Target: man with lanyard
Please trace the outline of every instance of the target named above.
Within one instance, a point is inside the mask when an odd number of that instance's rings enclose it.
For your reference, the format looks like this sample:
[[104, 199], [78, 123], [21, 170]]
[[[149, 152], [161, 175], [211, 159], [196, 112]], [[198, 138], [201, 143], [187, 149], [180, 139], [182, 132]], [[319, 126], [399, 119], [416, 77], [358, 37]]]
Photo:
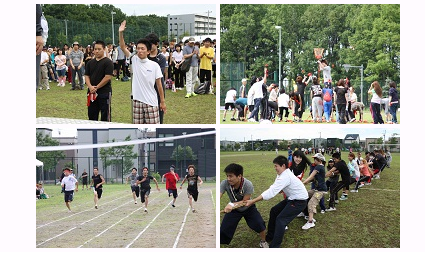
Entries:
[[148, 175], [148, 168], [146, 167], [144, 167], [142, 171], [142, 176], [138, 176], [136, 183], [136, 185], [140, 184], [141, 200], [142, 203], [144, 203], [144, 212], [148, 213], [147, 209], [148, 203], [148, 198], [150, 194], [151, 187], [150, 184], [150, 180], [153, 180], [155, 183], [158, 191], [160, 191], [157, 180], [153, 177]]
[[131, 174], [127, 177], [127, 184], [130, 179], [131, 190], [133, 195], [134, 203], [137, 204], [137, 202], [136, 198], [139, 197], [139, 187], [137, 183], [137, 179], [139, 176], [137, 172], [137, 169], [134, 167], [132, 170]]
[[195, 40], [192, 36], [191, 38], [190, 36], [188, 44], [183, 48], [183, 55], [184, 59], [188, 59], [191, 58], [190, 67], [189, 71], [186, 72], [186, 87], [187, 93], [185, 97], [185, 98], [189, 98], [191, 96], [197, 96], [197, 95], [194, 91], [194, 87], [197, 81], [198, 77], [198, 66], [199, 54], [199, 50], [195, 45]]
[[66, 167], [63, 171], [65, 176], [64, 177], [61, 182], [61, 185], [64, 190], [64, 200], [67, 207], [70, 213], [72, 212], [70, 207], [70, 203], [73, 201], [74, 191], [78, 192], [78, 183], [77, 179], [73, 176], [71, 176], [71, 169]]
[[[78, 89], [83, 90], [83, 75], [84, 75], [82, 67], [84, 62], [84, 54], [79, 48], [79, 44], [78, 42], [74, 42], [72, 46], [72, 50], [71, 50], [69, 55], [71, 68], [72, 68], [72, 86], [71, 90], [73, 90]], [[78, 75], [79, 81], [79, 86], [76, 87], [76, 81], [75, 83], [76, 74]]]
[[195, 166], [193, 165], [189, 165], [188, 168], [188, 175], [185, 176], [180, 186], [180, 189], [182, 189], [183, 184], [186, 180], [188, 181], [188, 185], [187, 192], [189, 200], [189, 204], [194, 214], [196, 211], [193, 207], [192, 203], [192, 199], [196, 202], [198, 198], [198, 186], [200, 186], [203, 182], [199, 175], [195, 175]]
[[104, 55], [105, 43], [102, 41], [96, 41], [94, 47], [94, 58], [88, 62], [85, 71], [85, 76], [86, 84], [88, 88], [87, 93], [88, 119], [91, 120], [98, 121], [100, 114], [101, 116], [101, 121], [111, 121], [111, 92], [112, 94], [111, 80], [113, 73], [114, 66], [112, 61]]
[[245, 206], [245, 201], [251, 198], [254, 191], [254, 188], [252, 182], [243, 177], [243, 166], [233, 163], [227, 166], [224, 170], [228, 180], [223, 180], [220, 185], [220, 199], [226, 191], [230, 201], [224, 209], [225, 214], [220, 227], [220, 244], [230, 244], [240, 220], [243, 216], [249, 227], [260, 235], [261, 240], [259, 244], [260, 248], [269, 248], [269, 247], [266, 241], [266, 228], [265, 223], [255, 205], [251, 205]]
[[[151, 43], [151, 47], [149, 55], [147, 57], [148, 59], [153, 61], [157, 63], [160, 67], [163, 75], [165, 74], [165, 68], [167, 68], [166, 59], [164, 55], [158, 50], [159, 42], [159, 38], [156, 34], [152, 33], [146, 36], [146, 39]], [[165, 99], [165, 79], [162, 75], [161, 80], [163, 91], [163, 96]], [[160, 109], [160, 94], [156, 85], [154, 83], [154, 87], [156, 91]], [[164, 112], [160, 110], [159, 111], [160, 124], [163, 124], [163, 118]]]
[[96, 209], [98, 209], [98, 200], [101, 198], [103, 190], [101, 189], [103, 188], [102, 186], [105, 182], [104, 178], [98, 171], [98, 167], [94, 167], [93, 172], [94, 170], [94, 175], [92, 176], [91, 187], [93, 187], [94, 195], [95, 210]]
[[269, 219], [269, 223], [267, 237], [267, 241], [272, 240], [268, 248], [279, 248], [282, 242], [284, 235], [286, 226], [301, 212], [304, 210], [307, 205], [308, 193], [304, 185], [288, 168], [288, 161], [285, 156], [279, 155], [273, 161], [275, 170], [277, 174], [277, 177], [274, 183], [258, 197], [254, 199], [246, 201], [246, 205], [250, 206], [261, 200], [268, 200], [272, 198], [282, 191], [286, 196], [287, 198], [278, 203], [275, 207], [277, 209], [282, 207], [282, 210], [274, 220]]

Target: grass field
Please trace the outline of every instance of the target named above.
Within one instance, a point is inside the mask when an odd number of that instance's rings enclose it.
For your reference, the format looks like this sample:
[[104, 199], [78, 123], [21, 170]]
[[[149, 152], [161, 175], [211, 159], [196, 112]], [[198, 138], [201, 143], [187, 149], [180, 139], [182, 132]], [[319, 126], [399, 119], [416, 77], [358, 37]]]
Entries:
[[[277, 116], [275, 121], [271, 123], [276, 124], [339, 124], [335, 121], [337, 117], [334, 117], [334, 121], [327, 123], [328, 122], [317, 123], [312, 120], [308, 108], [303, 114], [302, 118], [303, 122], [299, 123], [293, 122], [293, 118], [292, 113], [289, 113], [288, 121], [285, 123], [285, 118], [283, 114], [283, 121], [279, 123], [279, 119]], [[220, 123], [223, 124], [259, 124], [258, 122], [236, 121], [230, 120], [232, 116], [232, 111], [227, 111], [225, 121], [222, 121], [224, 112], [222, 109], [220, 115], [221, 116]], [[373, 124], [373, 120], [369, 109], [366, 107], [368, 109], [363, 112], [363, 120], [360, 122], [359, 114], [357, 112], [356, 121], [351, 124]], [[397, 111], [397, 118], [399, 124], [400, 122], [400, 111]], [[383, 111], [382, 116], [384, 121], [386, 122], [386, 117]], [[235, 113], [235, 119], [239, 118], [238, 117], [238, 112]], [[248, 118], [250, 115], [248, 113]]]
[[[65, 87], [58, 87], [56, 82], [50, 82], [50, 90], [39, 90], [36, 95], [36, 118], [41, 117], [49, 117], [87, 120], [87, 102], [86, 89], [71, 91], [71, 86], [67, 83]], [[167, 111], [164, 117], [164, 124], [216, 124], [216, 96], [211, 94], [199, 95], [195, 97], [185, 98], [186, 90], [178, 90], [175, 93], [170, 90], [166, 90], [166, 98]], [[131, 96], [131, 81], [125, 82], [117, 81], [113, 77], [112, 82], [112, 122], [121, 123], [132, 123]]]
[[216, 248], [216, 219], [215, 198], [216, 187], [214, 183], [204, 182], [199, 189], [198, 201], [193, 203], [196, 212], [192, 213], [188, 204], [186, 188], [187, 184], [183, 185], [183, 189], [178, 189], [178, 196], [175, 209], [171, 206], [172, 198], [168, 196], [164, 183], [159, 185], [161, 191], [157, 191], [153, 182], [149, 198], [148, 213], [144, 213], [140, 198], [135, 205], [129, 185], [111, 184], [103, 185], [103, 194], [98, 204], [100, 208], [94, 209], [93, 194], [91, 190], [83, 190], [79, 185], [79, 191], [75, 193], [74, 199], [71, 206], [73, 213], [69, 213], [65, 205], [60, 185], [45, 185], [45, 193], [49, 195], [49, 199], [36, 200], [36, 248], [186, 248]]
[[[394, 153], [391, 168], [385, 168], [381, 175], [381, 179], [373, 180], [373, 185], [360, 188], [358, 193], [349, 193], [348, 200], [338, 202], [337, 211], [322, 213], [318, 212], [314, 217], [317, 221], [315, 227], [308, 230], [300, 229], [307, 221], [303, 218], [296, 218], [288, 225], [289, 229], [285, 233], [281, 247], [288, 248], [400, 248], [400, 154]], [[275, 152], [221, 152], [220, 163], [221, 180], [225, 180], [224, 168], [231, 163], [241, 164], [244, 168], [244, 177], [252, 181], [254, 188], [253, 198], [258, 196], [274, 182], [276, 175], [272, 161], [276, 156]], [[240, 222], [230, 245], [221, 245], [221, 248], [232, 247], [246, 248], [257, 247], [260, 240], [258, 234], [252, 231], [247, 225], [243, 218]], [[277, 195], [272, 200], [256, 202], [256, 205], [267, 225], [269, 218], [269, 209], [283, 199], [281, 195]], [[225, 193], [221, 199], [219, 208], [223, 209], [228, 203], [228, 197]], [[287, 153], [279, 151], [279, 155], [287, 155]], [[306, 172], [304, 178], [308, 178], [308, 172]], [[328, 209], [327, 195], [325, 203]], [[325, 159], [331, 159], [328, 154]], [[355, 186], [351, 184], [351, 189]], [[307, 190], [310, 187], [308, 183]]]

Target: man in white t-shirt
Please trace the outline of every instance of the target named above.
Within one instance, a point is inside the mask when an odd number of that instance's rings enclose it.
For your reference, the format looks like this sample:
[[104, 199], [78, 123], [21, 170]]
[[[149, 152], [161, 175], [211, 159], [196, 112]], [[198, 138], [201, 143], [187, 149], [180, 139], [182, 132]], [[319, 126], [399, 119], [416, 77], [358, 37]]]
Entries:
[[74, 195], [74, 191], [78, 192], [78, 182], [76, 178], [72, 175], [72, 170], [69, 168], [65, 168], [63, 171], [65, 176], [64, 177], [61, 181], [61, 185], [64, 190], [64, 200], [69, 212], [72, 212], [70, 206], [70, 204], [73, 200]]
[[[159, 109], [165, 113], [166, 113], [166, 107], [161, 79], [163, 76], [159, 65], [155, 62], [148, 59], [147, 57], [152, 46], [150, 42], [146, 39], [140, 39], [137, 43], [137, 54], [132, 56], [133, 70], [132, 86], [133, 104], [133, 124], [160, 124]], [[125, 54], [126, 57], [130, 57], [131, 53], [127, 48], [124, 41], [123, 33], [126, 27], [126, 20], [124, 20], [119, 27], [119, 39], [120, 47]], [[158, 96], [153, 85], [155, 83], [159, 92], [160, 104], [158, 104]]]
[[[254, 90], [252, 92], [254, 100], [254, 107], [253, 111], [252, 111], [248, 121], [253, 122], [258, 121], [259, 119], [259, 110], [260, 106], [263, 96], [263, 90], [262, 88], [263, 84], [266, 84], [267, 78], [267, 69], [265, 66], [264, 71], [264, 77], [263, 79], [256, 82], [254, 83], [252, 80], [252, 89], [254, 86]], [[250, 97], [250, 93], [248, 96]]]
[[317, 62], [321, 71], [323, 71], [323, 77], [324, 85], [328, 86], [328, 88], [332, 88], [331, 68], [328, 64], [327, 60], [323, 59], [320, 61], [319, 59]]
[[236, 111], [234, 104], [236, 100], [236, 92], [235, 88], [231, 88], [227, 91], [225, 99], [225, 108], [223, 116], [223, 121], [225, 121], [227, 111], [230, 109], [230, 110], [234, 109], [233, 110], [232, 116], [230, 120], [235, 121], [237, 120], [234, 118]]

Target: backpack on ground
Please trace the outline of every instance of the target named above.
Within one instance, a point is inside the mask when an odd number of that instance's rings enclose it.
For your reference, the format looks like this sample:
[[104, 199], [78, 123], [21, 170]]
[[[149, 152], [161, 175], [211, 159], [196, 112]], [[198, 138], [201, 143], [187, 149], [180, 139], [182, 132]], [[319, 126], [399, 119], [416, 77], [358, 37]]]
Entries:
[[209, 94], [210, 90], [210, 88], [211, 82], [209, 81], [205, 81], [205, 82], [200, 84], [196, 90], [194, 92], [197, 94]]

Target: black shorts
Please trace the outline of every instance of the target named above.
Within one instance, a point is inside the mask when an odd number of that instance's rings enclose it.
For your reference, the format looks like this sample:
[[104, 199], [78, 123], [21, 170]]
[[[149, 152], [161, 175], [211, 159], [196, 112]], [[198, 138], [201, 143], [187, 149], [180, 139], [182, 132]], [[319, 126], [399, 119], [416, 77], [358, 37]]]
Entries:
[[87, 180], [82, 179], [84, 180], [82, 180], [82, 185], [88, 185], [88, 184]]
[[150, 194], [150, 190], [152, 189], [148, 188], [150, 189], [142, 189], [141, 187], [141, 193], [140, 191], [141, 195], [141, 202], [143, 203], [145, 202], [145, 198], [147, 195], [147, 198]]
[[102, 188], [94, 188], [94, 194], [96, 191], [98, 198], [99, 199], [100, 199], [102, 195], [102, 191], [103, 193]]
[[189, 199], [191, 195], [196, 203], [197, 200], [198, 198], [198, 193], [199, 193], [197, 189], [187, 189], [187, 192]]
[[65, 202], [69, 202], [73, 201], [74, 192], [73, 190], [71, 191], [64, 191], [64, 200]]
[[230, 109], [234, 109], [235, 107], [234, 103], [226, 103], [225, 106], [225, 110], [228, 110], [230, 107]]
[[178, 197], [177, 190], [178, 189], [168, 189], [168, 194], [170, 197], [171, 193], [175, 199], [176, 198]]
[[139, 198], [139, 192], [140, 194], [139, 190], [139, 186], [135, 185], [133, 186], [131, 186], [132, 193], [133, 192], [135, 192], [137, 198], [138, 196]]

